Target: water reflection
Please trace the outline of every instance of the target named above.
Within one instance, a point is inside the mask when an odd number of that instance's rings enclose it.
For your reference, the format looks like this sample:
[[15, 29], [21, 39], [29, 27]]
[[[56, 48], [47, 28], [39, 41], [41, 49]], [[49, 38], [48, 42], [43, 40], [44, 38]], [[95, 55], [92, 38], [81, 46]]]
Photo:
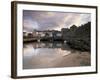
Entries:
[[66, 43], [58, 42], [52, 42], [54, 43], [46, 42], [42, 42], [36, 43], [38, 42], [34, 42], [32, 43], [24, 43], [23, 48], [23, 68], [26, 69], [42, 68], [47, 68], [62, 67], [67, 67], [82, 66], [90, 66], [90, 56], [89, 52], [83, 52], [71, 49]]

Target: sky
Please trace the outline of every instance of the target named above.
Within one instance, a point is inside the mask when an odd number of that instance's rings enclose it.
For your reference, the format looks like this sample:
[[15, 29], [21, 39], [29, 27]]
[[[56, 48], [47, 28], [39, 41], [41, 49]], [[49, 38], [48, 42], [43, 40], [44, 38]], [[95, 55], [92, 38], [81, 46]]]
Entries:
[[59, 30], [59, 31], [63, 28], [69, 28], [73, 25], [79, 26], [88, 22], [91, 21], [91, 14], [87, 13], [78, 13], [64, 12], [56, 12], [50, 11], [52, 12], [48, 11], [41, 11], [27, 10], [23, 10], [23, 27], [24, 31], [31, 32], [35, 30], [43, 31], [44, 30]]

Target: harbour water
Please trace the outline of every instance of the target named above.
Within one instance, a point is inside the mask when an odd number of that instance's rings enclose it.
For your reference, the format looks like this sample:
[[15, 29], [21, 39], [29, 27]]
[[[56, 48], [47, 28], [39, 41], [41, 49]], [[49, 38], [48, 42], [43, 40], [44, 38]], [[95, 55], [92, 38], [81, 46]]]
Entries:
[[50, 68], [65, 67], [73, 67], [86, 66], [90, 66], [91, 64], [91, 56], [90, 52], [83, 52], [78, 50], [72, 49], [65, 43], [59, 42], [32, 42], [30, 43], [24, 43], [23, 48], [23, 69], [33, 69], [46, 68]]

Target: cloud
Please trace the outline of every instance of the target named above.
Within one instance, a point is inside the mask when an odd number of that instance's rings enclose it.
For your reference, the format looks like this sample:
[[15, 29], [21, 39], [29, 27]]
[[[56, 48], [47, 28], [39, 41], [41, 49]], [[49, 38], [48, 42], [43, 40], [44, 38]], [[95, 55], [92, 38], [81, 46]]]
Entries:
[[65, 12], [67, 13], [63, 12], [52, 12], [42, 11], [38, 11], [24, 10], [23, 12], [23, 16], [24, 24], [23, 22], [24, 26], [24, 29], [26, 29], [30, 31], [33, 29], [42, 30], [51, 30], [55, 29], [56, 30], [60, 30], [62, 28], [70, 28], [70, 26], [75, 25], [80, 26], [82, 24], [86, 23], [91, 20], [91, 16], [90, 14], [82, 13], [75, 13]]
[[23, 21], [24, 27], [23, 27], [25, 31], [27, 31], [31, 32], [35, 29], [39, 29], [37, 28], [39, 27], [37, 22], [33, 20], [27, 19], [26, 19]]

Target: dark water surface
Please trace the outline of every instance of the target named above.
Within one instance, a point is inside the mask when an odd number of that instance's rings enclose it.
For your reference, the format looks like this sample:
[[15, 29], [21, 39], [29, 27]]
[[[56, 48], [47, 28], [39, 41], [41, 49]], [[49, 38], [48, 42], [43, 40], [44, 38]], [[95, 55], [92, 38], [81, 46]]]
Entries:
[[66, 43], [58, 42], [52, 42], [54, 43], [46, 42], [35, 42], [31, 43], [24, 43], [23, 48], [23, 69], [29, 69], [44, 68], [49, 68], [64, 67], [68, 67], [83, 66], [90, 66], [91, 64], [91, 56], [90, 52], [83, 52], [76, 50], [71, 49]]

